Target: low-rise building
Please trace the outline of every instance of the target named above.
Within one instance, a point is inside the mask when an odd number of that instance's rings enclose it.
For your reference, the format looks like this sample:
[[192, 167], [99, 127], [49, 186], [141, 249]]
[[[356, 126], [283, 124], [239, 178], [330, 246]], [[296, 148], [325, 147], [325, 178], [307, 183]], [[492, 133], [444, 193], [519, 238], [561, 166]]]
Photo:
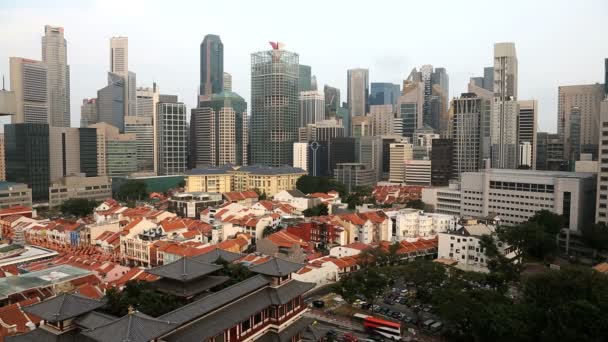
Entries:
[[32, 207], [32, 191], [26, 184], [9, 182], [5, 181], [0, 181], [0, 209], [7, 208], [15, 206], [21, 206]]
[[97, 201], [102, 201], [111, 197], [112, 193], [112, 188], [110, 178], [105, 176], [90, 177], [72, 176], [68, 176], [62, 178], [58, 181], [51, 184], [49, 188], [49, 206], [52, 207], [60, 206], [65, 201], [69, 199], [87, 199]]
[[317, 205], [321, 203], [321, 202], [318, 198], [307, 196], [298, 189], [292, 190], [284, 190], [274, 195], [273, 199], [276, 201], [289, 204], [295, 208], [300, 212], [302, 212]]
[[[439, 233], [439, 238], [438, 259], [457, 261], [455, 267], [467, 271], [484, 272], [488, 272], [487, 264], [488, 260], [484, 249], [480, 243], [481, 237], [487, 235], [494, 235], [495, 231], [495, 226], [481, 223], [473, 220], [467, 222], [462, 226], [445, 232]], [[506, 258], [516, 258], [515, 248], [507, 245], [500, 241], [496, 241], [497, 248]]]
[[307, 260], [307, 255], [313, 251], [312, 244], [309, 244], [299, 237], [289, 233], [285, 230], [283, 230], [278, 232], [271, 234], [264, 238], [257, 241], [256, 246], [257, 251], [263, 254], [295, 262], [301, 263]]
[[452, 183], [446, 187], [442, 187], [422, 188], [422, 200], [425, 204], [428, 207], [435, 213], [450, 215], [458, 217], [461, 215], [461, 198], [460, 183]]
[[595, 208], [597, 173], [584, 173], [553, 171], [499, 169], [487, 169], [479, 172], [466, 172], [461, 175], [461, 216], [480, 217], [486, 217], [492, 214], [498, 215], [504, 225], [516, 225], [525, 222], [541, 210], [548, 210], [565, 217], [566, 227], [575, 232], [586, 224], [593, 222]]
[[415, 209], [401, 209], [403, 210], [386, 212], [386, 215], [394, 221], [394, 233], [393, 240], [400, 241], [406, 239], [417, 238], [421, 237], [426, 238], [434, 237], [439, 233], [455, 227], [457, 222], [457, 217], [450, 215], [428, 213]]
[[218, 193], [194, 192], [184, 192], [182, 193], [174, 193], [168, 200], [169, 206], [169, 210], [181, 217], [198, 218], [201, 211], [210, 206], [218, 205], [223, 203], [222, 194]]

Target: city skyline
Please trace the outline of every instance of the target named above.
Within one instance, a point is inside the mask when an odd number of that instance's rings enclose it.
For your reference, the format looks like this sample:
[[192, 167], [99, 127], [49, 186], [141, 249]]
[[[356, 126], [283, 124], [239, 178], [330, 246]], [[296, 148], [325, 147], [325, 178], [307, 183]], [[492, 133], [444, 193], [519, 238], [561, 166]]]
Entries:
[[[60, 2], [52, 5], [30, 0], [28, 8], [18, 8], [13, 4], [0, 4], [3, 30], [15, 34], [0, 36], [0, 44], [4, 47], [0, 53], [0, 73], [9, 78], [8, 56], [40, 59], [40, 40], [44, 33], [44, 25], [64, 26], [70, 69], [71, 126], [77, 127], [80, 120], [80, 106], [84, 98], [94, 97], [97, 90], [106, 85], [105, 74], [109, 70], [107, 48], [109, 39], [114, 36], [128, 36], [130, 41], [129, 68], [138, 71], [138, 85], [150, 87], [155, 80], [164, 93], [178, 94], [189, 108], [195, 107], [199, 76], [199, 45], [206, 34], [219, 34], [225, 49], [225, 71], [233, 75], [233, 90], [250, 102], [249, 54], [267, 47], [267, 40], [278, 40], [286, 43], [286, 48], [299, 54], [303, 64], [310, 65], [321, 85], [336, 86], [346, 95], [346, 69], [369, 68], [369, 82], [401, 83], [413, 67], [425, 64], [445, 67], [450, 77], [450, 98], [465, 92], [469, 78], [480, 74], [484, 67], [491, 65], [493, 43], [512, 40], [517, 46], [519, 65], [519, 98], [539, 100], [539, 131], [557, 132], [557, 86], [602, 83], [603, 57], [608, 54], [608, 47], [602, 44], [601, 24], [606, 17], [608, 4], [592, 1], [574, 4], [563, 2], [536, 2], [530, 5], [519, 2], [504, 10], [504, 20], [514, 24], [545, 11], [543, 25], [527, 25], [523, 31], [515, 25], [505, 25], [504, 29], [484, 26], [483, 31], [474, 23], [453, 25], [449, 19], [461, 10], [456, 4], [442, 3], [446, 15], [436, 14], [436, 27], [424, 35], [404, 35], [396, 45], [392, 36], [381, 37], [367, 30], [365, 25], [345, 35], [345, 29], [337, 28], [340, 39], [310, 39], [311, 33], [275, 29], [288, 19], [276, 16], [281, 10], [270, 5], [262, 15], [275, 18], [272, 22], [262, 22], [254, 32], [239, 30], [254, 19], [256, 15], [246, 16], [238, 27], [221, 20], [220, 16], [206, 18], [205, 25], [192, 29], [187, 26], [187, 14], [168, 29], [141, 28], [147, 21], [172, 12], [160, 7], [137, 2], [131, 3], [118, 16], [112, 9], [116, 2], [84, 2], [65, 9]], [[583, 11], [590, 14], [575, 32], [562, 25], [572, 11]], [[355, 5], [344, 25], [350, 20], [366, 19], [369, 24], [375, 24], [373, 13]], [[335, 5], [322, 4], [329, 9], [317, 13], [312, 3], [308, 10], [322, 19], [339, 13]], [[387, 28], [402, 26], [398, 17], [386, 12], [382, 22]], [[491, 9], [485, 3], [477, 3], [472, 11], [468, 6], [466, 14], [472, 16]], [[158, 49], [155, 42], [173, 39], [171, 49]], [[421, 11], [428, 6], [408, 3], [403, 9]], [[466, 53], [446, 54], [446, 51], [463, 51], [457, 46], [468, 46]], [[215, 13], [222, 13], [226, 5], [214, 4]], [[247, 10], [251, 4], [241, 3], [242, 13], [257, 13]], [[188, 3], [189, 13], [196, 13], [197, 3]], [[358, 42], [372, 41], [376, 48], [370, 49]], [[311, 32], [325, 32], [327, 27], [310, 27]], [[546, 40], [550, 36], [559, 36], [562, 43]], [[475, 33], [475, 41], [471, 42], [470, 33]], [[419, 19], [409, 19], [414, 26]], [[577, 37], [585, 31], [584, 39]]]

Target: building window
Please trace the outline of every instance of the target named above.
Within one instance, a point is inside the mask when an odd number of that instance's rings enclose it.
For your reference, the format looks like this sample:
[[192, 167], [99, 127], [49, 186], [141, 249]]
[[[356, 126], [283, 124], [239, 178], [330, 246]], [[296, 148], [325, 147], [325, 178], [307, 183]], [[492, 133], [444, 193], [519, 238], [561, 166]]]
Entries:
[[241, 331], [242, 333], [246, 332], [251, 329], [251, 323], [249, 319], [247, 319], [241, 323]]

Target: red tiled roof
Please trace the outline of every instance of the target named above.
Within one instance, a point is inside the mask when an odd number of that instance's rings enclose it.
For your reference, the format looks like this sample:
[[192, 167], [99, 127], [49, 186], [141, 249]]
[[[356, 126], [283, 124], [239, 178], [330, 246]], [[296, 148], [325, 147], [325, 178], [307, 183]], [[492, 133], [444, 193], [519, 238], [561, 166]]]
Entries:
[[303, 248], [307, 248], [308, 244], [298, 237], [292, 234], [291, 234], [284, 230], [277, 232], [265, 237], [270, 241], [277, 246], [289, 248], [294, 245], [298, 245]]
[[103, 297], [103, 293], [96, 287], [90, 284], [86, 284], [78, 288], [76, 292], [84, 296], [94, 299], [99, 299]]

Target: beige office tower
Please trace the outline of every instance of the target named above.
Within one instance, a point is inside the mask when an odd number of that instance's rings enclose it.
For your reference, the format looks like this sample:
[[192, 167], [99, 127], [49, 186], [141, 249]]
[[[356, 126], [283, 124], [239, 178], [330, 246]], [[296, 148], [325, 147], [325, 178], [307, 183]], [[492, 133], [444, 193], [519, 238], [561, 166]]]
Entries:
[[110, 40], [110, 72], [121, 76], [124, 80], [124, 116], [136, 115], [137, 110], [136, 107], [136, 74], [133, 72], [129, 72], [128, 63], [128, 37], [112, 37]]
[[370, 105], [370, 116], [372, 123], [372, 130], [375, 136], [380, 136], [393, 134], [394, 111], [392, 104], [388, 104], [384, 105]]
[[70, 127], [70, 70], [67, 61], [67, 44], [64, 35], [64, 28], [47, 25], [45, 27], [45, 34], [42, 38], [42, 61], [47, 65], [47, 79], [49, 110], [49, 124], [53, 127]]
[[423, 127], [424, 87], [424, 83], [420, 81], [417, 76], [418, 72], [414, 69], [408, 78], [403, 82], [402, 95], [398, 98], [394, 124], [394, 134], [400, 135], [411, 139], [416, 129]]
[[389, 182], [401, 183], [405, 182], [405, 165], [407, 160], [413, 160], [413, 145], [406, 143], [391, 143], [389, 146], [389, 154], [390, 158], [389, 171]]
[[75, 176], [80, 175], [81, 171], [80, 164], [80, 133], [78, 128], [60, 127], [49, 127], [49, 151], [50, 181], [55, 182], [66, 176]]
[[2, 181], [6, 180], [5, 156], [5, 143], [4, 134], [0, 132], [0, 181]]
[[10, 57], [9, 61], [10, 65], [10, 81], [11, 89], [14, 93], [15, 105], [15, 115], [11, 116], [11, 123], [49, 123], [49, 112], [47, 82], [47, 67], [43, 62], [34, 60], [17, 57]]
[[598, 159], [600, 163], [597, 178], [597, 189], [596, 212], [596, 223], [601, 223], [608, 224], [608, 162], [604, 162], [608, 160], [608, 96], [606, 96], [604, 100], [600, 104], [600, 116], [599, 131], [601, 132], [599, 140], [599, 154]]
[[232, 78], [231, 74], [227, 73], [228, 72], [223, 72], [223, 90], [226, 91], [232, 91]]
[[[125, 133], [133, 132], [137, 134], [138, 148], [138, 168], [142, 171], [148, 170], [156, 173], [157, 167], [157, 134], [156, 124], [157, 106], [160, 97], [159, 88], [155, 82], [152, 87], [136, 87], [137, 106], [136, 110], [137, 116], [141, 119], [136, 119], [132, 117], [125, 117]], [[148, 145], [150, 128], [145, 125], [152, 125], [152, 140]], [[149, 155], [150, 148], [152, 151], [152, 164], [150, 168]]]
[[132, 133], [126, 134], [121, 134], [118, 128], [105, 122], [100, 122], [89, 126], [91, 128], [96, 128], [97, 132], [97, 152], [98, 176], [109, 176], [109, 177], [126, 175], [137, 172], [137, 146], [136, 135]]
[[[527, 166], [531, 169], [536, 169], [537, 141], [537, 136], [538, 104], [537, 100], [524, 100], [518, 101], [519, 107], [519, 111], [517, 124], [519, 152], [518, 159], [518, 166]], [[530, 155], [523, 159], [522, 152]], [[528, 161], [527, 165], [522, 164], [523, 161]]]
[[518, 148], [517, 121], [519, 113], [519, 107], [517, 101], [517, 60], [515, 47], [514, 43], [495, 43], [494, 48], [494, 94], [492, 114], [491, 133], [491, 145], [492, 167], [497, 168], [516, 169], [518, 162]]
[[91, 99], [84, 99], [81, 108], [81, 116], [80, 127], [88, 127], [89, 125], [94, 124], [98, 122], [97, 105], [97, 101], [96, 97]]
[[587, 85], [582, 85], [562, 86], [558, 87], [558, 134], [563, 144], [564, 159], [568, 161], [573, 161], [577, 160], [577, 155], [581, 153], [595, 153], [599, 139], [598, 133], [598, 129], [600, 121], [600, 104], [603, 99], [603, 84], [589, 84]]

